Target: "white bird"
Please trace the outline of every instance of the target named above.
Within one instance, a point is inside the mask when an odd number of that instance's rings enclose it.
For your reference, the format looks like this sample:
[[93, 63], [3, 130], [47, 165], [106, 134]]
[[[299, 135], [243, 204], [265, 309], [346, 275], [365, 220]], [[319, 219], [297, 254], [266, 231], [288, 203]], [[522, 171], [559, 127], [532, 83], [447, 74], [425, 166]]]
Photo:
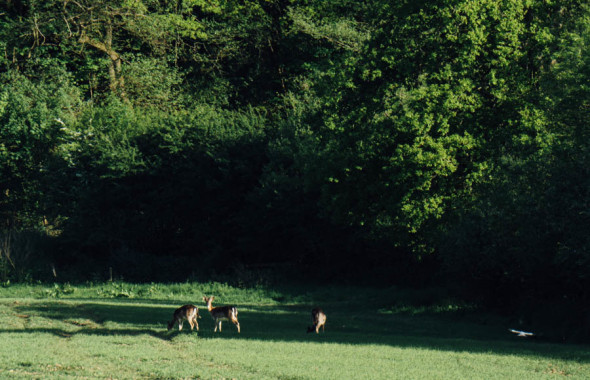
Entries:
[[535, 334], [531, 332], [519, 331], [521, 330], [507, 329], [511, 332], [517, 334], [517, 336], [522, 337], [530, 337], [535, 335]]

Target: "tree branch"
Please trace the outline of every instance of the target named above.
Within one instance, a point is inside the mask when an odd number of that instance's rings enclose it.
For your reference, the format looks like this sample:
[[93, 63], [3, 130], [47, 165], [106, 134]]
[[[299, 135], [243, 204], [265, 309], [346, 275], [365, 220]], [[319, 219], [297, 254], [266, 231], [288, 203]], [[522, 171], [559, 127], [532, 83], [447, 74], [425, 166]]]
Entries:
[[83, 31], [79, 38], [79, 42], [83, 44], [87, 44], [105, 53], [109, 56], [112, 61], [116, 61], [120, 59], [120, 55], [111, 48], [108, 47], [105, 43], [89, 38], [84, 31]]

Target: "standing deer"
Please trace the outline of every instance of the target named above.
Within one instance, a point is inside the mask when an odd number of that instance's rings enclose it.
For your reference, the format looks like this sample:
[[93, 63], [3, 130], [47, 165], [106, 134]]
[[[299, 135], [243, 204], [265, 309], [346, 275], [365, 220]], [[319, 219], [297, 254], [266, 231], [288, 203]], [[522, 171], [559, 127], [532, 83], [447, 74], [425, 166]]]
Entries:
[[222, 321], [227, 320], [231, 321], [237, 328], [238, 333], [240, 333], [240, 325], [237, 318], [238, 312], [237, 308], [234, 306], [228, 306], [212, 307], [212, 301], [214, 300], [214, 296], [208, 297], [204, 296], [203, 299], [206, 304], [209, 312], [215, 323], [214, 333], [219, 327], [219, 332], [223, 331], [222, 330]]
[[316, 334], [319, 333], [320, 326], [322, 329], [324, 333], [325, 331], [326, 315], [321, 308], [317, 307], [319, 308], [314, 308], [311, 313], [312, 320], [313, 326], [309, 326], [307, 330], [307, 334], [315, 330]]
[[199, 328], [197, 318], [201, 318], [199, 314], [198, 307], [191, 305], [184, 305], [175, 310], [174, 312], [172, 321], [168, 322], [168, 330], [171, 330], [175, 323], [178, 323], [178, 328], [180, 332], [183, 327], [184, 320], [188, 320], [192, 331], [195, 326], [198, 332]]

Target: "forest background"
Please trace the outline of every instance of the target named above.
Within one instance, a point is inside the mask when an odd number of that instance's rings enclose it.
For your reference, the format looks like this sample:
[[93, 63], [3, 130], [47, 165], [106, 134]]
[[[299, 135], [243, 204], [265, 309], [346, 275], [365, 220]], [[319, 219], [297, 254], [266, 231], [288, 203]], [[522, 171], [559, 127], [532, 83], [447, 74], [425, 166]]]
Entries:
[[571, 335], [590, 337], [590, 6], [584, 0], [370, 0], [5, 0], [0, 5], [0, 278], [6, 286], [15, 281], [83, 281], [116, 278], [137, 282], [221, 279], [247, 286], [305, 279], [318, 282], [434, 287], [483, 307], [519, 315], [527, 324], [553, 326]]

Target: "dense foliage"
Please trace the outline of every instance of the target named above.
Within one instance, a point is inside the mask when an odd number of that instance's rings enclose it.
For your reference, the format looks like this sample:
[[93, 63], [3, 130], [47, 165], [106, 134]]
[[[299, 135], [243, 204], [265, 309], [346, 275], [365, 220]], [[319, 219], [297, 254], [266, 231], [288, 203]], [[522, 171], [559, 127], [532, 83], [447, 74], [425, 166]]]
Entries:
[[590, 124], [590, 7], [582, 0], [439, 0], [435, 1], [183, 0], [10, 0], [0, 6], [0, 264], [2, 280], [103, 279], [111, 274], [131, 281], [176, 280], [230, 276], [236, 281], [256, 282], [303, 275], [325, 281], [420, 284], [443, 284], [483, 304], [521, 313], [529, 324], [590, 325], [590, 241], [589, 170]]

